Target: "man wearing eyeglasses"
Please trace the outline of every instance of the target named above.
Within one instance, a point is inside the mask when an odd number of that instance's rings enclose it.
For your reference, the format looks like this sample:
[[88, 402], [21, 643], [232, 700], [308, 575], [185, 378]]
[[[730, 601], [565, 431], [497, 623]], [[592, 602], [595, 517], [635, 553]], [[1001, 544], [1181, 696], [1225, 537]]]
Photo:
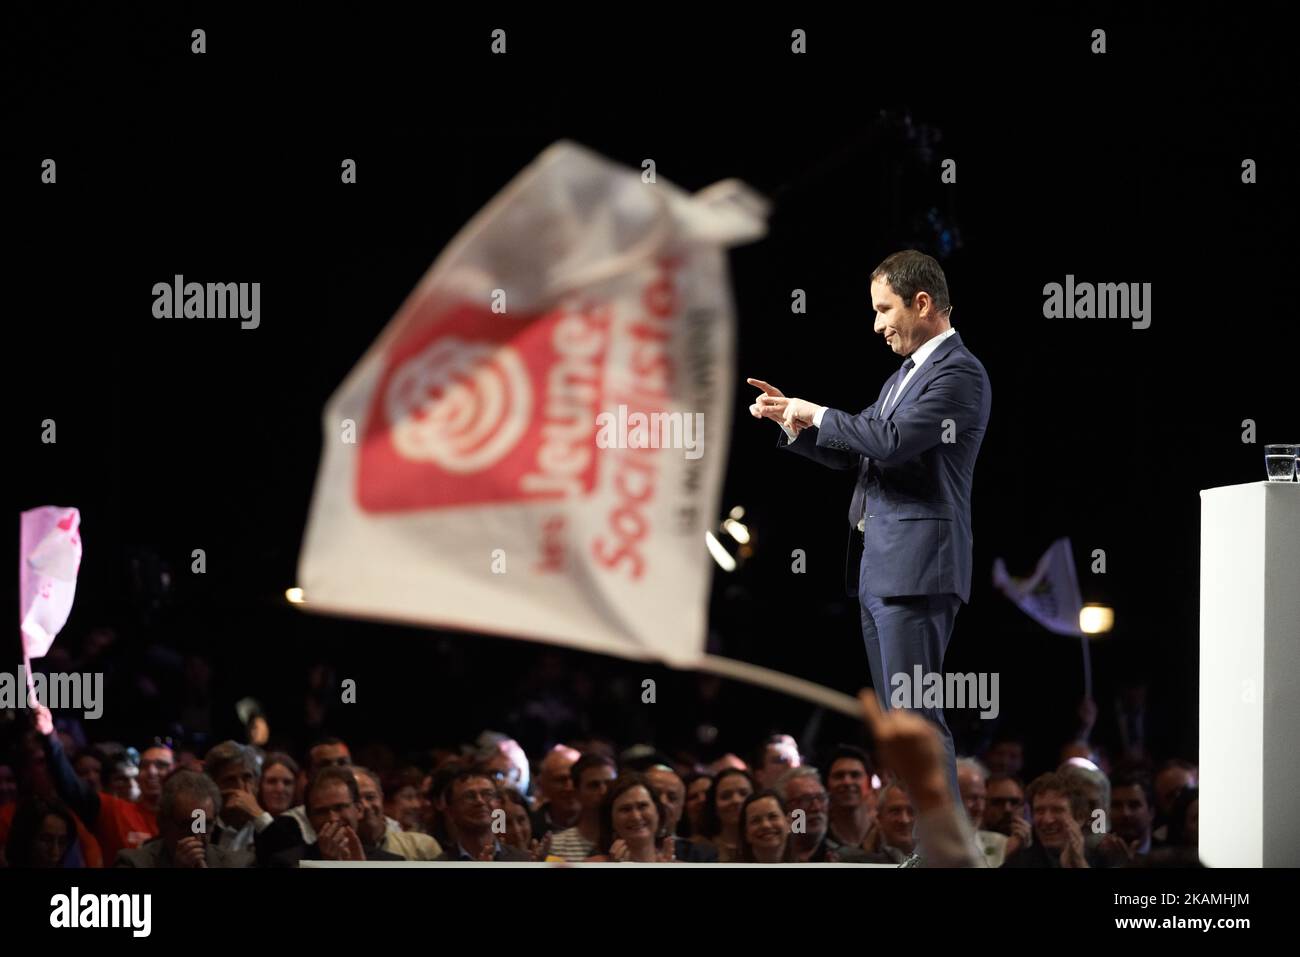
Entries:
[[254, 855], [248, 850], [237, 850], [219, 846], [210, 840], [213, 825], [221, 812], [221, 796], [215, 783], [204, 774], [186, 769], [179, 769], [168, 777], [162, 789], [158, 811], [159, 837], [149, 841], [137, 849], [122, 850], [115, 859], [115, 867], [140, 869], [179, 868], [184, 869], [241, 868], [251, 866]]
[[860, 847], [840, 846], [829, 837], [829, 823], [830, 795], [823, 786], [819, 772], [815, 767], [803, 765], [790, 769], [778, 782], [777, 789], [791, 819], [791, 839], [797, 861], [808, 863], [890, 863], [891, 859], [882, 854], [869, 852]]
[[826, 837], [828, 824], [829, 797], [822, 784], [819, 772], [814, 767], [803, 765], [789, 769], [777, 782], [777, 790], [791, 819], [791, 840], [795, 857], [799, 862], [820, 863], [829, 862]]
[[351, 768], [327, 766], [318, 771], [308, 786], [305, 798], [308, 815], [316, 837], [314, 841], [298, 845], [276, 853], [270, 859], [271, 867], [296, 867], [302, 860], [331, 861], [402, 861], [406, 858], [378, 847], [364, 847], [360, 835], [360, 827], [363, 809], [358, 785]]
[[[455, 845], [444, 852], [437, 860], [445, 862], [527, 862], [532, 860], [527, 853], [502, 843], [498, 835], [504, 833], [504, 817], [493, 813], [497, 799], [496, 785], [492, 778], [479, 771], [464, 770], [453, 776], [447, 791], [447, 810], [457, 839]], [[493, 830], [496, 820], [502, 820], [502, 830]]]
[[983, 829], [1008, 836], [1003, 859], [1033, 844], [1033, 829], [1025, 817], [1025, 803], [1024, 790], [1018, 779], [1009, 774], [993, 774], [987, 779]]
[[[267, 866], [275, 855], [302, 845], [314, 843], [318, 838], [305, 803], [293, 807], [279, 816], [270, 824], [256, 834], [255, 845], [259, 866]], [[338, 738], [326, 737], [318, 740], [308, 751], [307, 775], [309, 781], [314, 779], [320, 771], [327, 767], [350, 768], [352, 764], [350, 750], [345, 742]]]

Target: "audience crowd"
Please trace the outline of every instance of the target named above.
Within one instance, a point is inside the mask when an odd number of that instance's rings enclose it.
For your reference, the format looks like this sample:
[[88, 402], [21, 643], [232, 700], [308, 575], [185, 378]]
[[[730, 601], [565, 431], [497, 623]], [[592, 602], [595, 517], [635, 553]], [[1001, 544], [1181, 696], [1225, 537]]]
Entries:
[[32, 709], [35, 728], [22, 736], [16, 759], [0, 765], [0, 859], [8, 867], [293, 867], [304, 861], [386, 861], [722, 863], [860, 863], [890, 866], [1056, 867], [1197, 866], [1197, 769], [1191, 762], [1130, 760], [1114, 768], [1085, 741], [1094, 704], [1083, 702], [1084, 734], [1061, 749], [1059, 765], [1028, 778], [1021, 742], [1003, 736], [978, 756], [960, 758], [958, 775], [963, 807], [954, 807], [944, 780], [937, 737], [929, 724], [909, 711], [880, 712], [873, 696], [862, 697], [873, 754], [847, 743], [811, 759], [788, 733], [767, 736], [747, 755], [727, 754], [707, 764], [686, 764], [643, 743], [619, 750], [607, 739], [570, 740], [530, 758], [514, 738], [490, 730], [457, 749], [438, 749], [384, 766], [360, 766], [348, 741], [325, 735], [298, 756], [271, 749], [266, 716], [251, 715], [244, 740], [221, 741], [200, 754], [157, 739], [135, 749], [109, 744], [77, 746], [42, 705]]

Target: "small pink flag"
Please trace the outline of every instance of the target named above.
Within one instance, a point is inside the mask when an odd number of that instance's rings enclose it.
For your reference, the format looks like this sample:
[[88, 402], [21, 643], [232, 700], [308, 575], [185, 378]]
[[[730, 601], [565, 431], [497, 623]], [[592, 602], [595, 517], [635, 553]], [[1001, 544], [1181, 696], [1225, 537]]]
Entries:
[[20, 553], [20, 572], [21, 628], [25, 658], [30, 659], [44, 656], [69, 617], [75, 594], [76, 580], [82, 555], [82, 543], [79, 531], [80, 514], [77, 508], [47, 506], [21, 512]]

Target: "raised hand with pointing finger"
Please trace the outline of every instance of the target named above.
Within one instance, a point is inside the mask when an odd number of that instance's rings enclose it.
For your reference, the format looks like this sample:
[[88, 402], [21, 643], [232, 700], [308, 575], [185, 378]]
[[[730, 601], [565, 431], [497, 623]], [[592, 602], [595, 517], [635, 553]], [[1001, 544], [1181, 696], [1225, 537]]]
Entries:
[[812, 424], [815, 416], [822, 407], [802, 399], [786, 397], [781, 391], [763, 380], [747, 377], [748, 384], [760, 389], [762, 393], [749, 408], [750, 414], [756, 418], [769, 418], [796, 434]]
[[761, 390], [760, 394], [749, 408], [750, 414], [756, 418], [767, 418], [779, 423], [783, 420], [788, 400], [779, 389], [762, 380], [750, 377], [746, 379], [747, 383]]

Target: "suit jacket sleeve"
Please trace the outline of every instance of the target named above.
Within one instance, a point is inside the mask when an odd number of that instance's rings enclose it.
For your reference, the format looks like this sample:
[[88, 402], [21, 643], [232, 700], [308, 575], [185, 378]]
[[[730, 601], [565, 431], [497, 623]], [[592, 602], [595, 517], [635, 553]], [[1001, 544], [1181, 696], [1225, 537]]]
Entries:
[[303, 844], [302, 832], [296, 820], [287, 814], [282, 814], [274, 819], [270, 825], [255, 834], [254, 841], [255, 852], [258, 866], [268, 866], [275, 855]]
[[921, 393], [887, 419], [872, 418], [869, 409], [855, 416], [829, 408], [824, 415], [816, 439], [817, 445], [834, 450], [846, 450], [872, 459], [882, 466], [891, 466], [910, 460], [941, 443], [949, 419], [956, 435], [979, 424], [983, 385], [977, 369], [955, 365], [942, 367], [924, 387]]
[[[831, 468], [843, 470], [857, 468], [861, 457], [856, 453], [828, 447], [822, 446], [817, 437], [819, 430], [815, 427], [808, 427], [801, 431], [794, 442], [790, 442], [783, 429], [778, 441], [778, 448], [788, 449]], [[860, 414], [868, 417], [874, 408], [874, 405]], [[830, 415], [831, 409], [825, 414]]]

